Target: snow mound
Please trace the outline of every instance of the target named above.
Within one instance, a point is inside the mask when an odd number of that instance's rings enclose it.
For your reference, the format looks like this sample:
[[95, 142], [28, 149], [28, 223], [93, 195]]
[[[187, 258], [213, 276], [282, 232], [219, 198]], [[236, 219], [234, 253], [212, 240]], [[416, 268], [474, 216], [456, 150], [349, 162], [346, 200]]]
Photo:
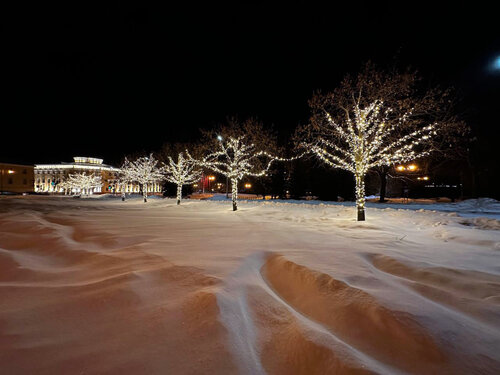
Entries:
[[276, 255], [270, 257], [262, 268], [262, 274], [279, 296], [297, 311], [322, 325], [346, 343], [369, 355], [377, 360], [405, 370], [426, 373], [449, 371], [449, 364], [442, 349], [425, 328], [416, 322], [415, 318], [409, 314], [392, 310], [384, 306], [368, 293], [360, 289], [351, 286], [326, 274], [318, 272], [292, 262], [282, 256]]
[[484, 217], [478, 217], [476, 218], [472, 218], [462, 222], [460, 223], [464, 225], [478, 227], [476, 228], [487, 230], [500, 230], [500, 220]]

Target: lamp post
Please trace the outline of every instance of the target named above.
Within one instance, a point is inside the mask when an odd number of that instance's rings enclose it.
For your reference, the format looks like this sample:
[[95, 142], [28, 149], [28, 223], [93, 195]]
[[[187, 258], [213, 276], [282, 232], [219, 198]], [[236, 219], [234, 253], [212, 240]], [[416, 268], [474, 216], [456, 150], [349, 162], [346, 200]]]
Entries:
[[[408, 175], [413, 175], [414, 177], [415, 173], [413, 172], [418, 172], [419, 168], [416, 164], [412, 163], [413, 164], [405, 165], [398, 165], [398, 166], [394, 168], [399, 172]], [[408, 180], [411, 181], [411, 179], [407, 177], [404, 177], [404, 183], [402, 195], [403, 195], [403, 201], [407, 203], [408, 203], [409, 199], [409, 191]], [[422, 179], [428, 180], [427, 176]], [[417, 179], [418, 181], [422, 178], [418, 177]]]
[[211, 186], [211, 182], [215, 180], [215, 176], [208, 176], [208, 189], [210, 193], [212, 191]]

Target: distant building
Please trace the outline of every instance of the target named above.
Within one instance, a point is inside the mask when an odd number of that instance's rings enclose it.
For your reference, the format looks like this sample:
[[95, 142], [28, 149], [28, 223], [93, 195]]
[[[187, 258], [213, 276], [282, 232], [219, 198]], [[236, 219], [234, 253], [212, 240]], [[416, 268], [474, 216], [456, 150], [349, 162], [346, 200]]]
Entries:
[[24, 165], [4, 163], [0, 163], [0, 193], [17, 193], [34, 192], [34, 167], [31, 165]]
[[[100, 174], [102, 179], [102, 187], [93, 189], [92, 193], [121, 193], [121, 187], [116, 185], [116, 181], [120, 169], [109, 165], [103, 164], [103, 159], [87, 157], [74, 157], [73, 163], [47, 164], [37, 164], [34, 168], [34, 178], [35, 176], [34, 188], [35, 192], [46, 193], [68, 193], [62, 188], [61, 184], [69, 175], [82, 172], [87, 173]], [[140, 192], [140, 186], [135, 183], [133, 184], [128, 184], [124, 190], [128, 193], [136, 193]], [[148, 193], [158, 193], [162, 191], [162, 187], [160, 183], [148, 186]]]

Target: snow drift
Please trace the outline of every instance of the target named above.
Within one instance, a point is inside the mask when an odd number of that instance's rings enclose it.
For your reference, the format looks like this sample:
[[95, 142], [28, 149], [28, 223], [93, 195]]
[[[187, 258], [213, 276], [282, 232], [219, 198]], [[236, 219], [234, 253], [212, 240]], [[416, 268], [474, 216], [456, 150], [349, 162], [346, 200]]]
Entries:
[[40, 197], [0, 198], [0, 367], [7, 374], [123, 373], [314, 374], [497, 374], [500, 369], [500, 252], [500, 232], [494, 226], [464, 225], [465, 218], [451, 212], [368, 209], [368, 222], [354, 222], [352, 207], [259, 202], [243, 203], [235, 214], [225, 202], [187, 201], [179, 207], [170, 199], [156, 199], [145, 205], [139, 198], [123, 202], [113, 199], [80, 200]]

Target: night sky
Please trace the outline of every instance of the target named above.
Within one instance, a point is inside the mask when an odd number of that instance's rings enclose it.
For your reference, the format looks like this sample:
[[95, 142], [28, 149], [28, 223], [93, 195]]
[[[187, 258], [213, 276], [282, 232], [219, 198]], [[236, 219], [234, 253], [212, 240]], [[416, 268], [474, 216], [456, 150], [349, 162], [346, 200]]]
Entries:
[[357, 3], [348, 8], [324, 8], [302, 5], [277, 7], [249, 5], [245, 7], [199, 6], [193, 4], [183, 9], [120, 3], [65, 2], [58, 5], [28, 6], [2, 10], [1, 15], [2, 108], [0, 161], [35, 163], [69, 161], [75, 155], [101, 157], [108, 163], [118, 163], [124, 154], [155, 151], [166, 141], [193, 141], [199, 137], [198, 129], [210, 127], [222, 121], [229, 115], [256, 116], [279, 131], [283, 138], [308, 119], [307, 101], [315, 90], [332, 90], [346, 73], [356, 73], [368, 59], [383, 67], [397, 65], [402, 68], [412, 65], [432, 84], [453, 85], [464, 99], [460, 110], [481, 140], [481, 148], [495, 148], [500, 126], [497, 113], [500, 102], [500, 70], [492, 70], [494, 60], [500, 53], [500, 36], [496, 11], [477, 2], [422, 6], [408, 10], [399, 5], [368, 6]]

